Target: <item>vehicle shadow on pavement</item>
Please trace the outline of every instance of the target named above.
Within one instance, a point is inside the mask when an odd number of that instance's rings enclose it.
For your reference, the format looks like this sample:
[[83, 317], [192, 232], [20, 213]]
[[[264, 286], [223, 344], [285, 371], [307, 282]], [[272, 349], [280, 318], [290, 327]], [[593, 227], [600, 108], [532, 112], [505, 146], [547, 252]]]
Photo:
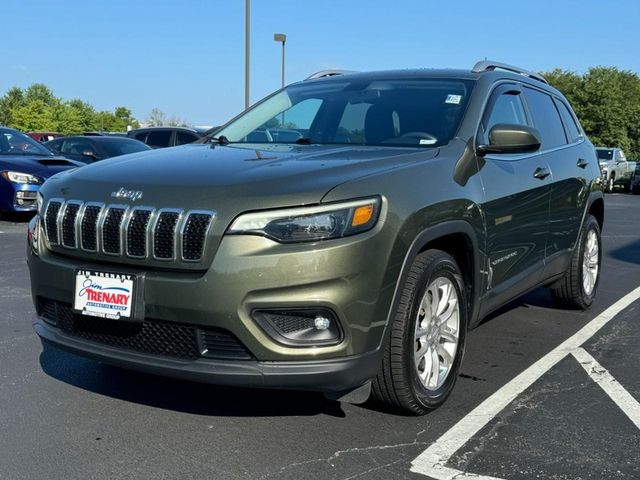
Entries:
[[615, 249], [610, 252], [609, 256], [617, 260], [631, 263], [640, 264], [640, 240], [636, 240], [636, 241]]
[[51, 346], [43, 346], [43, 351], [40, 356], [40, 364], [44, 372], [51, 377], [67, 384], [102, 395], [130, 402], [179, 412], [209, 416], [237, 416], [241, 417], [280, 416], [310, 416], [322, 414], [337, 417], [345, 417], [345, 413], [338, 402], [328, 400], [320, 393], [217, 386], [213, 385], [168, 378], [128, 370], [103, 364], [92, 360], [74, 356]]
[[553, 298], [549, 289], [544, 287], [542, 287], [534, 290], [523, 296], [512, 301], [487, 315], [480, 323], [481, 325], [491, 320], [519, 307], [526, 308], [532, 308], [557, 309], [558, 305]]

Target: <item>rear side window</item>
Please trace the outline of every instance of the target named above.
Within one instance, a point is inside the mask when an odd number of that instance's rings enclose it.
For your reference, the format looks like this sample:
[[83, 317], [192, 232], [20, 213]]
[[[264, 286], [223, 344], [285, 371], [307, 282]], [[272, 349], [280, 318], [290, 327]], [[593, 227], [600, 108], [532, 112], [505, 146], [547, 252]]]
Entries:
[[170, 143], [172, 132], [171, 130], [159, 130], [150, 132], [149, 132], [146, 143], [153, 148], [160, 148], [169, 147]]
[[540, 131], [541, 139], [542, 149], [547, 149], [565, 145], [567, 142], [562, 123], [558, 111], [553, 102], [552, 97], [542, 92], [525, 87], [524, 89], [527, 102], [530, 111], [533, 118], [534, 126]]
[[578, 126], [575, 119], [571, 113], [566, 105], [562, 101], [556, 100], [556, 103], [564, 124], [566, 128], [566, 132], [570, 143], [578, 141], [582, 136]]
[[140, 132], [135, 134], [133, 137], [138, 140], [144, 142], [142, 143], [146, 142], [146, 139], [148, 132], [144, 131], [145, 132]]
[[60, 150], [62, 154], [70, 154], [81, 155], [85, 152], [90, 152], [94, 153], [94, 149], [92, 145], [88, 142], [81, 139], [71, 139], [69, 140], [65, 140]]
[[487, 119], [484, 125], [485, 140], [488, 144], [488, 137], [489, 133], [494, 126], [498, 124], [524, 125], [528, 124], [521, 96], [518, 92], [507, 92], [502, 94], [497, 98]]
[[197, 140], [199, 138], [195, 135], [188, 132], [178, 131], [176, 133], [175, 145], [181, 145], [191, 143]]

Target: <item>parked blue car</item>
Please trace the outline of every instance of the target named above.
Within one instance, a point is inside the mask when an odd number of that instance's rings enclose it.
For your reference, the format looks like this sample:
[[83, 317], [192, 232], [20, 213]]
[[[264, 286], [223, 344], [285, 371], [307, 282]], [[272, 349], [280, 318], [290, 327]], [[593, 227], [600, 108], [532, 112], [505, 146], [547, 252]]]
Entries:
[[0, 212], [36, 211], [37, 207], [37, 192], [46, 179], [60, 171], [83, 166], [83, 163], [71, 160], [58, 156], [46, 147], [21, 132], [10, 128], [0, 127]]

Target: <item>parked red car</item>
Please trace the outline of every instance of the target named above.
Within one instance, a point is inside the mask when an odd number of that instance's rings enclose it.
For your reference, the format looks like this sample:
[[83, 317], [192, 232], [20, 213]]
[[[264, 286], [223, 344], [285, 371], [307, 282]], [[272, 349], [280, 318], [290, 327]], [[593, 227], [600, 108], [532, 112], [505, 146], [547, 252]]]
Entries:
[[58, 132], [27, 132], [27, 135], [36, 140], [42, 143], [52, 140], [59, 137], [63, 137], [63, 134]]

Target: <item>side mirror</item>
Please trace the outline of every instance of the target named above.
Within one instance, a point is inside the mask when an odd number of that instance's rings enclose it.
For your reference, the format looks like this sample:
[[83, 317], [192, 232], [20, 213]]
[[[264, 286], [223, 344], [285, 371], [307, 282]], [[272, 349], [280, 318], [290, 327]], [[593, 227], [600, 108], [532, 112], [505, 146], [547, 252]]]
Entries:
[[477, 151], [478, 155], [482, 156], [488, 153], [508, 154], [521, 153], [527, 153], [536, 151], [541, 147], [540, 135], [539, 131], [532, 127], [522, 125], [508, 124], [496, 124], [489, 132], [489, 145], [477, 145]]
[[82, 152], [82, 156], [88, 157], [94, 160], [98, 159], [94, 152], [88, 150]]

